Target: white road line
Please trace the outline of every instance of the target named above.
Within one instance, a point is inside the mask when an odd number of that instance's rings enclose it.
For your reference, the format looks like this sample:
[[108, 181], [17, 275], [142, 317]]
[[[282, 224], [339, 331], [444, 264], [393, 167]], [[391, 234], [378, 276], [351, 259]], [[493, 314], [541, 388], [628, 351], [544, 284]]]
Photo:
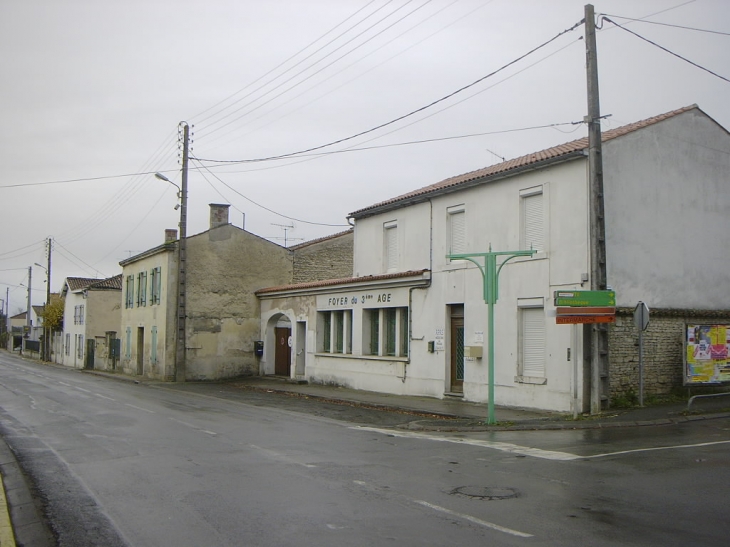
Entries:
[[139, 410], [150, 413], [155, 414], [156, 412], [151, 410], [136, 406], [131, 404], [125, 403], [125, 407], [126, 406]]
[[486, 521], [480, 519], [467, 514], [459, 513], [437, 505], [421, 500], [413, 500], [413, 502], [442, 513], [469, 521], [475, 524], [511, 535], [526, 538], [533, 537], [533, 535], [508, 528]]
[[582, 457], [586, 459], [599, 458], [617, 455], [621, 455], [634, 453], [655, 451], [680, 449], [687, 448], [691, 448], [724, 444], [730, 443], [730, 440], [718, 441], [685, 445], [678, 445], [661, 447], [645, 448], [636, 449], [599, 454]]
[[112, 401], [116, 401], [116, 400], [110, 397], [103, 395], [102, 395], [98, 393], [94, 393], [94, 395], [100, 398], [101, 398]]
[[356, 429], [375, 432], [398, 437], [421, 439], [484, 447], [499, 450], [505, 452], [517, 454], [555, 461], [570, 461], [582, 459], [586, 457], [570, 453], [546, 450], [500, 442], [456, 437], [431, 435], [426, 433], [392, 430], [369, 427], [352, 427]]
[[91, 393], [91, 391], [77, 386], [73, 386], [78, 390], [87, 393]]
[[70, 384], [63, 382], [59, 381], [58, 383], [61, 385], [67, 386], [68, 387], [72, 387], [71, 384]]

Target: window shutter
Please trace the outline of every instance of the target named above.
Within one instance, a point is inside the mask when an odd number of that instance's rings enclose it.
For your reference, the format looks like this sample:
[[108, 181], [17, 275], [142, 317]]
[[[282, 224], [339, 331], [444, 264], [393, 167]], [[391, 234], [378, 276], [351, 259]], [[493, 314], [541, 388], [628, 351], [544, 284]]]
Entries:
[[391, 271], [396, 270], [398, 266], [398, 250], [397, 227], [394, 226], [386, 229], [386, 270]]
[[522, 322], [522, 355], [523, 365], [522, 375], [530, 377], [545, 377], [545, 323], [544, 308], [521, 308]]
[[538, 251], [544, 250], [543, 202], [543, 193], [527, 196], [523, 198], [524, 215], [523, 220], [524, 224], [523, 228], [524, 238], [524, 249], [531, 249]]

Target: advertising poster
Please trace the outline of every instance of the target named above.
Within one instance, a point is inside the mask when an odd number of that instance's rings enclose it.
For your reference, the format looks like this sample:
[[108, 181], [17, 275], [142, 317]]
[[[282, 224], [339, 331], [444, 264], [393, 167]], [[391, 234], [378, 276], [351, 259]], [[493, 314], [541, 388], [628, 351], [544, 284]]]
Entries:
[[685, 356], [685, 385], [700, 384], [716, 384], [730, 382], [730, 325], [687, 325], [685, 344], [686, 349]]

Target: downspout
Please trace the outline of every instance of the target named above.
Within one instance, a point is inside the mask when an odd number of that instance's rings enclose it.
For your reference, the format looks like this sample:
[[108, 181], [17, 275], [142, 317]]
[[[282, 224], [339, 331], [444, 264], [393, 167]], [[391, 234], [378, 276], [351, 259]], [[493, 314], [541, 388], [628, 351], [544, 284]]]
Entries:
[[409, 290], [408, 315], [409, 327], [408, 325], [409, 348], [407, 359], [404, 364], [404, 371], [403, 376], [401, 379], [404, 384], [407, 376], [407, 368], [411, 361], [410, 343], [413, 339], [413, 332], [412, 327], [413, 325], [412, 312], [413, 290], [425, 290], [431, 287], [433, 264], [433, 204], [430, 198], [428, 200], [430, 208], [429, 242], [429, 278], [427, 284], [416, 287], [411, 287]]

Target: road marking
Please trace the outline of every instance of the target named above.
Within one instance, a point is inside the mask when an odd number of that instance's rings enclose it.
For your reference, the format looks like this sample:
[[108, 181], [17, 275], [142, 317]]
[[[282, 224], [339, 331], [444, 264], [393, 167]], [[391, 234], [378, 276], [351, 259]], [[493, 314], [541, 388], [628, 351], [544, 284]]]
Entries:
[[679, 449], [686, 448], [692, 448], [724, 444], [730, 443], [729, 439], [724, 441], [718, 441], [702, 443], [683, 445], [666, 446], [662, 447], [643, 448], [606, 453], [587, 456], [582, 457], [586, 459], [599, 458], [610, 456], [644, 452]]
[[154, 414], [157, 412], [150, 410], [146, 409], [138, 406], [126, 403], [125, 402], [125, 406], [126, 406], [139, 410], [150, 413]]
[[209, 435], [216, 436], [217, 434], [218, 433], [208, 430], [204, 430], [193, 424], [176, 419], [175, 418], [169, 417], [168, 419], [175, 422], [186, 426], [198, 431], [205, 433]]
[[413, 500], [413, 502], [423, 506], [448, 515], [463, 519], [478, 525], [518, 537], [528, 538], [533, 536], [533, 535], [508, 528], [477, 518], [467, 514], [456, 512], [440, 506], [421, 500]]
[[[463, 519], [483, 527], [489, 528], [498, 531], [519, 537], [533, 537], [533, 535], [501, 526], [464, 513], [459, 513], [423, 500], [418, 500], [402, 494], [395, 494], [399, 497], [408, 501], [451, 516]], [[354, 479], [353, 483], [369, 490], [381, 490], [376, 486], [374, 486], [364, 481]]]
[[72, 387], [71, 384], [70, 384], [63, 382], [59, 381], [58, 383], [61, 385], [67, 386], [68, 387]]
[[88, 393], [91, 393], [91, 391], [77, 386], [74, 386], [77, 390]]
[[116, 401], [116, 400], [110, 397], [103, 395], [102, 395], [98, 393], [94, 393], [95, 396], [108, 400], [112, 401]]
[[356, 429], [375, 432], [397, 437], [424, 439], [443, 442], [448, 442], [490, 448], [510, 453], [557, 461], [571, 461], [585, 458], [585, 456], [581, 456], [571, 453], [545, 450], [508, 443], [467, 438], [433, 435], [425, 433], [394, 430], [359, 426], [352, 429]]
[[317, 468], [317, 465], [299, 461], [285, 454], [280, 453], [270, 449], [264, 448], [260, 446], [253, 444], [249, 444], [249, 448], [250, 447], [263, 453], [269, 457], [276, 460], [281, 461], [288, 464], [293, 464], [301, 466], [308, 468]]

